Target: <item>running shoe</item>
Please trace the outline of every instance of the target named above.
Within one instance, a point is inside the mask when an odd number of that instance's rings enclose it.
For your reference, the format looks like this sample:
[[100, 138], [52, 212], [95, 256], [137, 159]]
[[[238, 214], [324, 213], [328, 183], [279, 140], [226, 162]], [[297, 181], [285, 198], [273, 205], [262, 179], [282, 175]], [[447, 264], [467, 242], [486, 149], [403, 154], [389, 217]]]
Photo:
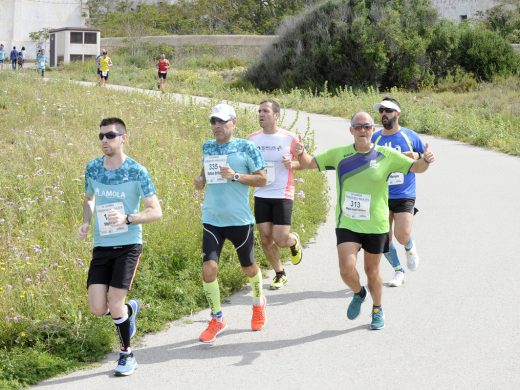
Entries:
[[405, 273], [402, 271], [396, 271], [393, 278], [387, 282], [387, 286], [394, 287], [398, 287], [403, 285], [405, 281]]
[[251, 328], [253, 331], [257, 331], [261, 330], [264, 326], [266, 321], [265, 311], [266, 303], [266, 299], [264, 295], [262, 298], [263, 300], [263, 304], [259, 305], [253, 305], [253, 312], [251, 322]]
[[127, 354], [121, 352], [118, 360], [118, 364], [113, 373], [117, 376], [128, 376], [132, 374], [138, 366], [133, 353]]
[[270, 289], [273, 290], [277, 290], [282, 288], [287, 282], [287, 276], [284, 274], [276, 274], [274, 278], [273, 277], [273, 281], [270, 285]]
[[419, 262], [419, 256], [417, 252], [415, 243], [413, 243], [413, 245], [411, 249], [407, 251], [406, 252], [407, 262], [407, 266], [410, 271], [414, 271], [418, 268]]
[[223, 317], [220, 322], [216, 318], [212, 318], [209, 322], [207, 328], [203, 331], [199, 337], [199, 341], [206, 343], [213, 343], [215, 340], [217, 335], [224, 331], [227, 327], [227, 323]]
[[347, 317], [349, 320], [353, 320], [357, 318], [359, 316], [361, 308], [361, 305], [364, 301], [366, 297], [362, 299], [359, 295], [355, 294], [354, 295], [348, 307], [347, 312]]
[[295, 245], [291, 246], [290, 249], [290, 256], [291, 260], [294, 265], [298, 265], [301, 262], [303, 254], [303, 249], [301, 245], [299, 236], [296, 232], [292, 232], [296, 240], [296, 241]]
[[383, 329], [385, 326], [385, 317], [382, 309], [377, 308], [373, 308], [372, 313], [372, 323], [371, 321], [370, 329], [375, 330]]
[[132, 313], [129, 318], [130, 320], [130, 337], [132, 338], [136, 334], [137, 328], [136, 323], [136, 319], [140, 309], [141, 303], [139, 300], [135, 299], [131, 299], [128, 303], [131, 307], [132, 311]]

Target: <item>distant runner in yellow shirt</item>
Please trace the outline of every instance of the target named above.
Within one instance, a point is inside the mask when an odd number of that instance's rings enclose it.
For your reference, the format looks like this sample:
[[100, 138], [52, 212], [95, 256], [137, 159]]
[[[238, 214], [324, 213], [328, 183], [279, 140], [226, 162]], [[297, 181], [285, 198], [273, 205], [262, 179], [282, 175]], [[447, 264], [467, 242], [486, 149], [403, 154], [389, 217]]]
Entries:
[[107, 50], [103, 50], [102, 55], [99, 60], [100, 66], [101, 77], [100, 80], [100, 86], [105, 86], [108, 79], [109, 72], [111, 65], [112, 67], [112, 62], [110, 58], [107, 54]]

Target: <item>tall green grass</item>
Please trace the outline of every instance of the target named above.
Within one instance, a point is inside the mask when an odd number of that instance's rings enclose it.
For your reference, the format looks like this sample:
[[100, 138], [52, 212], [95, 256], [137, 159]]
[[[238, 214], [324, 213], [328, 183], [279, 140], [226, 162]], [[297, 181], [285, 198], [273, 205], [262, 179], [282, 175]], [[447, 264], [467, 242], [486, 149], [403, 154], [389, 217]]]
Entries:
[[[96, 360], [117, 345], [114, 328], [109, 318], [95, 318], [88, 313], [85, 284], [92, 246], [91, 239], [84, 242], [76, 240], [76, 231], [81, 221], [81, 205], [84, 188], [83, 175], [86, 163], [101, 154], [97, 133], [100, 120], [111, 115], [121, 117], [127, 124], [130, 140], [126, 152], [147, 167], [156, 186], [164, 215], [162, 221], [144, 226], [144, 252], [142, 261], [130, 296], [138, 296], [144, 304], [139, 326], [140, 332], [158, 331], [167, 322], [207, 305], [201, 289], [201, 229], [200, 220], [202, 193], [193, 191], [192, 179], [200, 172], [202, 142], [211, 137], [208, 119], [209, 108], [188, 103], [179, 104], [165, 97], [157, 98], [138, 93], [121, 93], [98, 87], [84, 88], [65, 81], [44, 82], [33, 73], [0, 72], [0, 91], [3, 97], [0, 103], [0, 163], [3, 173], [0, 177], [0, 237], [4, 249], [0, 255], [0, 388], [18, 388]], [[295, 202], [294, 224], [305, 241], [315, 234], [317, 227], [325, 218], [325, 181], [318, 172], [301, 172], [296, 186], [300, 195]], [[227, 244], [222, 256], [219, 280], [224, 296], [241, 289], [245, 281], [232, 247]], [[255, 112], [239, 109], [238, 137], [258, 129]], [[257, 244], [257, 258], [266, 266], [261, 249]]]
[[[520, 156], [520, 106], [517, 99], [520, 94], [520, 77], [496, 78], [493, 83], [476, 84], [473, 79], [467, 80], [456, 75], [441, 83], [438, 90], [428, 89], [412, 92], [395, 89], [385, 93], [374, 88], [355, 90], [347, 86], [330, 90], [325, 85], [322, 91], [296, 89], [285, 91], [264, 92], [256, 89], [242, 79], [247, 63], [237, 67], [231, 60], [226, 68], [226, 62], [221, 62], [221, 67], [215, 67], [207, 60], [187, 57], [178, 62], [174, 59], [167, 80], [166, 91], [217, 98], [224, 97], [229, 100], [256, 103], [266, 98], [274, 98], [280, 102], [283, 107], [350, 118], [357, 111], [367, 111], [373, 114], [377, 121], [378, 115], [371, 107], [385, 95], [391, 95], [399, 100], [403, 109], [400, 123], [419, 132], [452, 139]], [[127, 57], [119, 56], [110, 75], [112, 83], [151, 89], [155, 89], [156, 75], [150, 59], [141, 69], [130, 64]], [[75, 64], [52, 73], [52, 77], [95, 80], [95, 69], [92, 64]]]

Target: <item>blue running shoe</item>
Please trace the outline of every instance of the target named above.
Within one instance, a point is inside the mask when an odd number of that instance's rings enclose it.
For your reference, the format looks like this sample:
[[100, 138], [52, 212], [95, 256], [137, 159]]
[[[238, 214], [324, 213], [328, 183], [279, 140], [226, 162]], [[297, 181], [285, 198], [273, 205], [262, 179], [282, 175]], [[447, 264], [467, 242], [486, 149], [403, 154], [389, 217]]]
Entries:
[[118, 362], [118, 366], [115, 368], [114, 373], [117, 376], [128, 376], [132, 374], [138, 366], [138, 365], [132, 352], [129, 354], [121, 353], [120, 354]]
[[139, 312], [141, 304], [139, 300], [135, 299], [132, 299], [127, 303], [131, 306], [132, 310], [132, 315], [129, 317], [130, 321], [130, 336], [132, 339], [136, 333], [137, 329], [136, 322], [136, 318]]
[[383, 329], [385, 326], [385, 317], [382, 309], [378, 308], [373, 308], [372, 313], [372, 323], [371, 321], [370, 329], [375, 330]]
[[361, 298], [359, 295], [355, 294], [354, 295], [348, 307], [347, 312], [347, 317], [349, 320], [353, 320], [357, 318], [359, 316], [361, 308], [361, 304], [365, 301], [366, 296], [365, 294], [365, 298]]

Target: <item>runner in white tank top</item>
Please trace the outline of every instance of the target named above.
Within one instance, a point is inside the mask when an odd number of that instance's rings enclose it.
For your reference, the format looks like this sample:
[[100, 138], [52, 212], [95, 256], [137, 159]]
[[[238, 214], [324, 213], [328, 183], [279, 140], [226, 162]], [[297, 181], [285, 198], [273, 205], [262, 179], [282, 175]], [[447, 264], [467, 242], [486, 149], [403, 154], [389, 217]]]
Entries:
[[288, 281], [280, 258], [279, 248], [290, 248], [290, 257], [294, 265], [299, 264], [302, 258], [302, 249], [298, 234], [290, 232], [294, 191], [293, 169], [299, 169], [299, 162], [295, 160], [294, 147], [299, 140], [298, 135], [277, 127], [277, 122], [280, 116], [280, 108], [277, 102], [269, 99], [260, 103], [259, 108], [259, 123], [262, 129], [251, 134], [248, 139], [257, 145], [266, 163], [267, 183], [265, 187], [255, 188], [254, 194], [255, 198], [255, 216], [257, 228], [260, 234], [263, 249], [266, 256], [276, 273], [270, 289], [280, 289]]

